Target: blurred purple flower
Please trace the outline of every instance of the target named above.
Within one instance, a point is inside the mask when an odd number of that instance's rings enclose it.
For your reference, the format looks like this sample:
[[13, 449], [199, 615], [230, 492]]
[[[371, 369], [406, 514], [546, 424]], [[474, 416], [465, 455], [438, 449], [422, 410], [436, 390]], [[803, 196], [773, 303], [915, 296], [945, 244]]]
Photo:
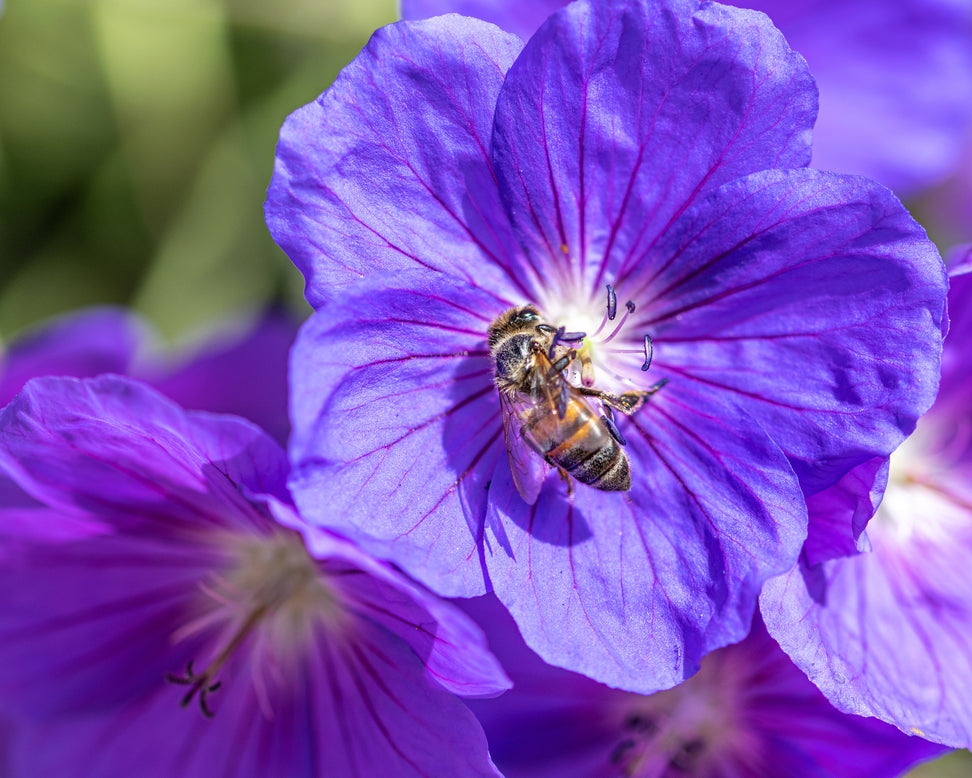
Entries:
[[[815, 168], [867, 175], [894, 189], [902, 197], [947, 177], [958, 161], [972, 123], [972, 4], [963, 0], [740, 0], [733, 4], [767, 13], [794, 49], [806, 58], [820, 91], [820, 112], [814, 131], [813, 163]], [[565, 0], [522, 2], [518, 0], [400, 0], [403, 19], [415, 19], [455, 12], [487, 20], [527, 40], [551, 12], [567, 4]]]
[[45, 322], [14, 339], [0, 355], [0, 408], [7, 403], [30, 378], [43, 375], [91, 377], [104, 373], [126, 374], [141, 379], [187, 408], [242, 415], [258, 425], [284, 443], [290, 430], [287, 409], [286, 365], [289, 349], [297, 333], [297, 321], [282, 312], [270, 311], [258, 316], [246, 316], [223, 323], [192, 346], [173, 353], [162, 350], [151, 327], [132, 312], [121, 308], [102, 307], [79, 310]]
[[496, 700], [474, 701], [471, 706], [485, 728], [494, 760], [507, 778], [669, 778], [688, 775], [697, 778], [888, 778], [947, 749], [902, 733], [882, 721], [839, 713], [791, 662], [768, 635], [758, 616], [750, 635], [740, 643], [715, 651], [703, 660], [701, 671], [678, 687], [645, 697], [609, 688], [587, 678], [546, 665], [524, 645], [511, 621], [491, 596], [485, 596], [464, 606], [490, 636], [490, 643], [514, 682], [514, 689]]
[[[92, 379], [38, 378], [0, 413], [0, 468], [36, 501], [35, 520], [61, 532], [11, 537], [0, 555], [0, 712], [16, 720], [9, 747], [12, 777], [40, 778], [82, 774], [99, 777], [190, 778], [214, 775], [292, 778], [355, 775], [495, 775], [480, 726], [456, 696], [494, 695], [510, 685], [469, 619], [339, 538], [304, 526], [287, 502], [285, 453], [266, 434], [240, 418], [185, 411], [141, 384], [115, 375]], [[2, 507], [0, 517], [6, 529], [10, 508]]]
[[[445, 594], [471, 596], [492, 587], [545, 660], [642, 693], [672, 686], [695, 671], [703, 654], [746, 636], [761, 583], [794, 565], [806, 531], [803, 492], [820, 492], [860, 463], [891, 452], [934, 398], [946, 285], [940, 257], [890, 192], [867, 181], [805, 169], [816, 95], [805, 65], [763, 15], [708, 3], [577, 2], [557, 14], [526, 44], [486, 23], [455, 16], [384, 27], [319, 100], [290, 116], [283, 128], [266, 210], [270, 229], [307, 278], [307, 295], [318, 310], [302, 331], [291, 359], [293, 491], [304, 517], [345, 533]], [[535, 303], [550, 322], [584, 332], [598, 387], [615, 392], [671, 380], [637, 416], [620, 421], [633, 476], [630, 493], [605, 493], [579, 484], [570, 499], [556, 475], [547, 479], [536, 505], [525, 504], [513, 488], [485, 336], [489, 323], [507, 307]], [[618, 289], [618, 317], [606, 318], [606, 283]], [[655, 340], [655, 357], [648, 375], [642, 369], [646, 334]]]
[[[972, 552], [972, 324], [972, 263], [953, 269], [949, 297], [950, 327], [944, 350], [940, 393], [934, 407], [920, 420], [916, 431], [892, 456], [886, 494], [865, 535], [873, 552], [816, 564], [809, 558], [788, 574], [768, 583], [760, 602], [769, 630], [787, 653], [837, 707], [848, 712], [876, 716], [903, 729], [952, 746], [972, 747], [972, 577], [967, 573]], [[811, 524], [842, 515], [836, 502], [811, 506]]]

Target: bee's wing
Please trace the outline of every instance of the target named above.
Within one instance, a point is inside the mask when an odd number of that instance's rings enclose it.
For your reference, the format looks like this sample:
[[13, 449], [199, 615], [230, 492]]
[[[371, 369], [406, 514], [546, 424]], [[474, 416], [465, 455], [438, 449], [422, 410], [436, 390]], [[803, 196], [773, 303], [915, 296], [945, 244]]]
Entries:
[[500, 392], [500, 400], [505, 440], [509, 463], [516, 489], [526, 503], [535, 504], [549, 467], [546, 462], [539, 453], [533, 450], [525, 438], [523, 431], [523, 419], [533, 407], [529, 400], [515, 400]]

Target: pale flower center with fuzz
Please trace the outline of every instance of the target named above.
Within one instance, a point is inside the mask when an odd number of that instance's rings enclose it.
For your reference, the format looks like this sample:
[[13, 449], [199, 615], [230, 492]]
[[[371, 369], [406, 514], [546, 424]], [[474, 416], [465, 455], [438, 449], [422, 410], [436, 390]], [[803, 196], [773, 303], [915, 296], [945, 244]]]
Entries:
[[723, 761], [727, 756], [745, 760], [747, 749], [753, 748], [749, 732], [741, 724], [746, 684], [750, 683], [748, 667], [724, 653], [703, 659], [700, 671], [680, 686], [648, 696], [632, 695], [618, 707], [620, 737], [610, 756], [611, 767], [629, 778], [659, 778], [672, 772], [689, 775], [706, 774], [713, 760]]
[[954, 531], [968, 523], [968, 516], [972, 509], [972, 495], [963, 492], [964, 477], [954, 471], [960, 457], [969, 447], [972, 428], [967, 420], [940, 419], [930, 415], [920, 419], [916, 430], [891, 456], [887, 489], [877, 512], [868, 526], [868, 534], [895, 542], [904, 542], [917, 537], [933, 541], [945, 541], [954, 536]]
[[232, 534], [215, 539], [216, 544], [227, 560], [226, 564], [199, 584], [199, 614], [173, 633], [171, 642], [176, 643], [202, 632], [217, 629], [218, 633], [204, 670], [194, 670], [191, 662], [184, 676], [168, 675], [169, 681], [190, 687], [181, 702], [184, 707], [197, 695], [204, 715], [212, 716], [207, 696], [220, 688], [219, 674], [226, 664], [245, 644], [254, 657], [252, 680], [264, 714], [273, 717], [263, 669], [280, 676], [286, 665], [312, 646], [315, 626], [324, 625], [332, 636], [339, 637], [349, 623], [337, 592], [328, 582], [296, 532], [281, 530], [267, 536]]
[[551, 293], [538, 302], [538, 307], [547, 322], [554, 326], [563, 327], [568, 337], [583, 334], [583, 339], [569, 344], [577, 349], [580, 357], [571, 367], [567, 375], [571, 384], [598, 388], [617, 393], [632, 390], [647, 389], [650, 382], [641, 377], [650, 365], [653, 347], [649, 334], [638, 327], [634, 319], [638, 308], [636, 301], [624, 298], [609, 284], [594, 295], [579, 291], [561, 294]]

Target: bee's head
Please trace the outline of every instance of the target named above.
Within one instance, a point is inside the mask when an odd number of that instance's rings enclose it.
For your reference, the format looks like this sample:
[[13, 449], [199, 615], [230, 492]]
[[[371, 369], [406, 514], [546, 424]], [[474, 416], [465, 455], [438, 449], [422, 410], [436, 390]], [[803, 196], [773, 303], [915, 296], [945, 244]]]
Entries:
[[543, 323], [543, 319], [538, 310], [533, 305], [526, 305], [507, 310], [493, 321], [488, 330], [488, 344], [491, 351], [502, 338], [517, 332], [532, 332], [538, 324]]

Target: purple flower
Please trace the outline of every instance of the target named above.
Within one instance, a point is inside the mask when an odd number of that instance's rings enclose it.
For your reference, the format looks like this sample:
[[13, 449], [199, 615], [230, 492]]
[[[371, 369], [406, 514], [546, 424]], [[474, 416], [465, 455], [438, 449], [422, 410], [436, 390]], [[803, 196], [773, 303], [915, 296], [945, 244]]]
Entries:
[[[456, 16], [384, 27], [319, 100], [292, 114], [283, 127], [266, 211], [270, 229], [307, 278], [307, 295], [318, 310], [302, 331], [291, 359], [293, 488], [302, 516], [345, 533], [445, 594], [471, 596], [493, 588], [516, 619], [528, 643], [548, 661], [642, 693], [672, 686], [695, 671], [703, 654], [747, 635], [760, 585], [793, 565], [806, 534], [804, 495], [828, 488], [853, 467], [893, 450], [933, 400], [946, 289], [941, 260], [922, 231], [887, 190], [863, 180], [806, 170], [816, 91], [804, 64], [763, 15], [713, 4], [612, 1], [574, 4], [555, 14], [526, 45], [488, 24]], [[521, 498], [512, 481], [486, 334], [497, 315], [525, 303], [535, 305], [549, 324], [585, 332], [576, 382], [610, 392], [639, 391], [669, 380], [634, 417], [616, 416], [631, 472], [631, 491], [609, 493], [549, 475], [533, 505]], [[643, 370], [653, 340], [654, 362]]]
[[[941, 387], [935, 406], [919, 421], [917, 430], [892, 456], [884, 499], [866, 530], [872, 552], [815, 564], [804, 563], [786, 575], [767, 583], [760, 604], [769, 630], [793, 660], [840, 710], [874, 716], [935, 741], [962, 747], [972, 746], [972, 580], [967, 572], [972, 548], [972, 367], [972, 264], [952, 270], [949, 298], [950, 326], [943, 356]], [[823, 502], [811, 511], [811, 523], [843, 515], [836, 502]]]
[[194, 346], [176, 353], [164, 353], [149, 326], [132, 312], [119, 308], [88, 308], [47, 321], [15, 339], [0, 356], [0, 408], [7, 403], [30, 378], [43, 375], [95, 376], [104, 373], [126, 374], [144, 380], [186, 408], [238, 414], [252, 420], [283, 443], [288, 435], [286, 372], [287, 355], [298, 328], [288, 315], [271, 311], [258, 316], [248, 316], [224, 322]]
[[609, 688], [582, 676], [548, 666], [525, 647], [505, 613], [490, 597], [469, 602], [467, 609], [489, 633], [491, 643], [515, 683], [512, 691], [497, 699], [472, 702], [471, 707], [484, 725], [494, 760], [507, 778], [672, 778], [687, 775], [702, 778], [757, 776], [764, 778], [881, 778], [900, 775], [907, 767], [942, 753], [945, 748], [901, 733], [886, 723], [838, 712], [772, 641], [758, 617], [751, 633], [743, 642], [715, 651], [703, 660], [700, 672], [676, 688], [645, 697]]
[[[806, 58], [820, 90], [820, 114], [814, 129], [814, 167], [867, 175], [905, 195], [945, 178], [957, 163], [972, 123], [972, 6], [965, 0], [750, 0], [742, 0], [735, 5], [766, 12], [783, 33], [792, 47]], [[454, 11], [486, 20], [529, 39], [550, 12], [567, 4], [565, 0], [546, 0], [526, 3], [515, 0], [400, 0], [404, 19], [418, 19]]]
[[11, 775], [37, 777], [76, 774], [78, 764], [91, 776], [177, 776], [494, 775], [481, 729], [455, 694], [478, 696], [498, 693], [510, 685], [470, 620], [338, 537], [305, 527], [287, 503], [285, 452], [259, 429], [237, 417], [186, 412], [143, 385], [126, 378], [104, 376], [96, 379], [42, 378], [33, 380], [0, 414], [0, 467], [37, 502], [35, 520], [61, 526], [58, 536], [17, 535], [4, 544], [0, 562], [0, 585], [6, 596], [0, 614], [0, 713], [17, 719], [11, 743]]

